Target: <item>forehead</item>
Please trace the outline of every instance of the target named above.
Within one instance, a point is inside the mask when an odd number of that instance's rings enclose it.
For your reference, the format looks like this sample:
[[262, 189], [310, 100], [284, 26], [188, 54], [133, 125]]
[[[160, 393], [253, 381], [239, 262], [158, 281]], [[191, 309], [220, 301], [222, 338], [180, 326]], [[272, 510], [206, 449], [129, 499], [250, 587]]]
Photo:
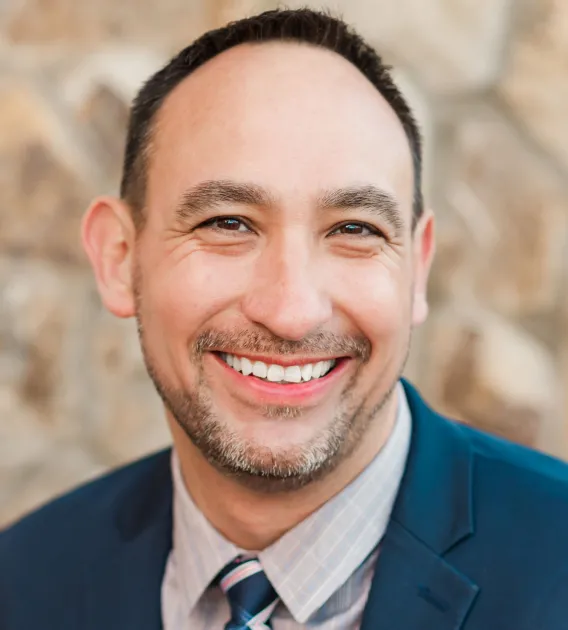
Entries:
[[184, 190], [202, 181], [224, 179], [254, 182], [273, 190], [278, 196], [286, 198], [305, 196], [317, 190], [360, 183], [371, 183], [392, 193], [403, 207], [412, 205], [413, 172], [409, 146], [401, 124], [394, 112], [375, 87], [349, 62], [333, 52], [303, 44], [277, 42], [241, 45], [224, 52], [200, 67], [171, 92], [156, 117], [153, 151], [148, 176], [148, 204], [173, 204]]

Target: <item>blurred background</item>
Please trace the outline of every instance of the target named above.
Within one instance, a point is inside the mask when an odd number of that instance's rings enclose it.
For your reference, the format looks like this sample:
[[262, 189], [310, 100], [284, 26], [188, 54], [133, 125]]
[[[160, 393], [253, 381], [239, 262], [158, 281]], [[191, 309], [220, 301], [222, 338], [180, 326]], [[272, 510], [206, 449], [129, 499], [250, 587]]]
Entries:
[[[398, 81], [416, 110], [426, 141], [426, 196], [438, 218], [438, 252], [430, 289], [431, 317], [416, 335], [407, 373], [433, 406], [465, 422], [568, 460], [568, 286], [568, 2], [561, 0], [346, 0], [333, 2], [287, 2], [287, 6], [330, 7], [354, 24], [394, 67]], [[0, 1], [0, 395], [0, 526], [67, 488], [169, 443], [161, 407], [143, 368], [134, 323], [114, 319], [103, 310], [79, 242], [79, 219], [96, 193], [117, 191], [129, 103], [143, 80], [201, 33], [232, 19], [277, 6], [268, 0], [4, 0]]]

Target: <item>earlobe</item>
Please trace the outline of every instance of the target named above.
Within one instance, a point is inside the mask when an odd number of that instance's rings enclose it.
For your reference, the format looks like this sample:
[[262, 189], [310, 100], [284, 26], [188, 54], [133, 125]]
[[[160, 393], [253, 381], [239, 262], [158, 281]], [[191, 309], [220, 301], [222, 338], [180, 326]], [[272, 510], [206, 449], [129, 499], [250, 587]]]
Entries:
[[93, 201], [83, 218], [81, 232], [83, 246], [92, 266], [101, 298], [106, 308], [116, 316], [125, 318], [135, 315], [135, 304], [133, 290], [133, 261], [135, 238], [135, 231], [129, 209], [121, 200], [113, 197], [99, 197]]
[[427, 299], [424, 293], [417, 293], [415, 292], [414, 296], [413, 309], [413, 313], [412, 322], [414, 326], [418, 326], [422, 324], [426, 319], [428, 314], [429, 308], [428, 304]]

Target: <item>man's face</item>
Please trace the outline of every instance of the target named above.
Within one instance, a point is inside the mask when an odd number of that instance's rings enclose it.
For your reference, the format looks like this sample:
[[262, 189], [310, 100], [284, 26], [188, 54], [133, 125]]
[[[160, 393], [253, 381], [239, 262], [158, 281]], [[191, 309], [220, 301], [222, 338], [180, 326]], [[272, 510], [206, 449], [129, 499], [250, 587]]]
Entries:
[[248, 482], [264, 478], [283, 485], [302, 485], [330, 470], [354, 450], [380, 415], [400, 375], [407, 355], [412, 327], [426, 316], [423, 295], [429, 255], [411, 233], [413, 172], [407, 139], [395, 114], [374, 87], [349, 63], [331, 52], [291, 43], [238, 46], [205, 64], [173, 91], [158, 114], [146, 199], [147, 222], [137, 242], [135, 256], [136, 311], [147, 368], [172, 418], [215, 466]]

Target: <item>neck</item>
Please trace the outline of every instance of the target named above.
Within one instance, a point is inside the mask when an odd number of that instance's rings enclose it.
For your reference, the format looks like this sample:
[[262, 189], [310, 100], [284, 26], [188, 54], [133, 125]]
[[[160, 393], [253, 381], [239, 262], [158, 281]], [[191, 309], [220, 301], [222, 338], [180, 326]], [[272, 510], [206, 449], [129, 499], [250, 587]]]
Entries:
[[354, 451], [324, 478], [292, 491], [268, 493], [252, 490], [231, 477], [224, 475], [210, 464], [195, 447], [174, 420], [168, 418], [185, 485], [194, 502], [207, 519], [223, 536], [241, 549], [259, 552], [266, 548], [340, 492], [366, 468], [386, 443], [394, 426], [397, 410], [397, 396], [393, 395], [374, 420], [367, 433]]

